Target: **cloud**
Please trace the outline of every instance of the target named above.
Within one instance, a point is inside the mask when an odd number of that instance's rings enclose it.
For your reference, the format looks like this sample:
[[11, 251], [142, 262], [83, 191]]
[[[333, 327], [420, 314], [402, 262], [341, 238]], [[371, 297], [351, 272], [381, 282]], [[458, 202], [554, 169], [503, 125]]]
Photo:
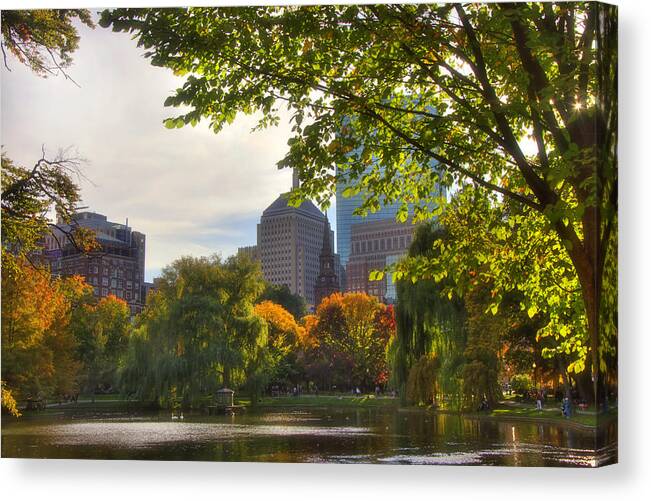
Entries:
[[83, 202], [91, 210], [105, 214], [111, 221], [124, 222], [128, 217], [130, 226], [147, 235], [146, 275], [150, 280], [162, 267], [181, 255], [232, 254], [238, 246], [254, 244], [259, 215], [279, 194], [291, 187], [291, 173], [275, 166], [285, 153], [289, 129], [286, 118], [277, 128], [251, 133], [256, 117], [241, 117], [217, 135], [206, 124], [171, 130], [164, 128], [162, 121], [176, 112], [163, 106], [164, 101], [182, 81], [168, 70], [151, 66], [128, 35], [113, 33], [98, 27], [94, 30], [80, 26], [81, 41], [70, 72], [81, 89], [62, 78], [41, 79], [14, 60], [8, 60], [12, 71], [2, 70], [2, 142], [8, 155], [19, 163], [30, 165], [38, 158], [43, 143], [52, 155], [60, 148], [73, 146], [90, 162], [82, 169], [90, 181], [81, 180]]

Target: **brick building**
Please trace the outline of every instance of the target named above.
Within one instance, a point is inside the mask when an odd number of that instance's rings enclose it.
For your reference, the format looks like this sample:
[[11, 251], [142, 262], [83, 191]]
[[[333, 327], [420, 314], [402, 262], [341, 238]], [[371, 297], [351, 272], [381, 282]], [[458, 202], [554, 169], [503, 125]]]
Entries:
[[[59, 221], [58, 225], [63, 231], [55, 229], [52, 235], [48, 235], [45, 240], [45, 255], [50, 265], [52, 274], [61, 276], [82, 275], [87, 283], [93, 286], [94, 295], [99, 298], [113, 295], [126, 301], [130, 307], [132, 315], [139, 313], [145, 304], [147, 289], [144, 279], [145, 267], [145, 235], [132, 230], [128, 225], [108, 221], [106, 216], [92, 212], [80, 212], [74, 216], [72, 225], [67, 225]], [[101, 249], [88, 253], [83, 253], [71, 243], [64, 233], [70, 231], [74, 225], [93, 230]]]

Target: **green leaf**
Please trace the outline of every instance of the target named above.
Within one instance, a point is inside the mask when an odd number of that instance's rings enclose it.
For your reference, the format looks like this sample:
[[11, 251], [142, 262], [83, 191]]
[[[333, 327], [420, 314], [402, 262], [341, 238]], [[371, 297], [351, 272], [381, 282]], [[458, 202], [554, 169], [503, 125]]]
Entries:
[[369, 275], [369, 280], [372, 281], [379, 281], [383, 279], [384, 277], [384, 272], [380, 270], [372, 270]]

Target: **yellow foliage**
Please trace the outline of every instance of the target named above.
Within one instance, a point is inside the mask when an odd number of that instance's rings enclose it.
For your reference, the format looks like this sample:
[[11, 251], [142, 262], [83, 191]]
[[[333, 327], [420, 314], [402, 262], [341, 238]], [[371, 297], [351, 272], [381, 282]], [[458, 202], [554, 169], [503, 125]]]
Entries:
[[1, 404], [2, 408], [6, 410], [9, 414], [16, 417], [20, 417], [21, 415], [20, 411], [18, 410], [16, 402], [12, 394], [11, 390], [7, 389], [4, 382], [0, 382], [1, 390]]
[[69, 326], [71, 309], [92, 289], [79, 277], [64, 279], [52, 279], [47, 270], [36, 268], [21, 259], [17, 262], [19, 273], [2, 275], [2, 378], [11, 390], [12, 399], [36, 397], [41, 394], [66, 393], [75, 390], [75, 380], [79, 365], [74, 356], [76, 342]]
[[257, 315], [265, 320], [269, 328], [269, 345], [281, 351], [287, 352], [297, 346], [304, 336], [304, 331], [303, 327], [299, 326], [291, 313], [281, 306], [270, 301], [264, 301], [255, 305], [254, 310]]

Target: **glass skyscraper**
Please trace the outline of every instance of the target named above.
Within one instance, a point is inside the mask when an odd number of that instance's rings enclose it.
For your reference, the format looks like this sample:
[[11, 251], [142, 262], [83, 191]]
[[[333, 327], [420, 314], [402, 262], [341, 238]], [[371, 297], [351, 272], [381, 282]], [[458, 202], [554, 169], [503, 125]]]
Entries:
[[351, 249], [351, 228], [352, 224], [368, 221], [376, 221], [386, 219], [395, 219], [397, 213], [400, 206], [399, 202], [389, 205], [381, 206], [380, 210], [374, 213], [369, 213], [364, 217], [353, 214], [354, 210], [362, 205], [362, 196], [358, 194], [349, 198], [343, 197], [343, 192], [347, 186], [342, 183], [338, 182], [336, 188], [336, 225], [337, 252], [340, 257], [341, 266], [346, 266], [350, 257]]
[[[341, 265], [345, 267], [349, 260], [351, 252], [351, 226], [356, 223], [389, 219], [395, 219], [400, 206], [399, 201], [389, 205], [381, 205], [381, 209], [374, 213], [369, 212], [365, 217], [358, 216], [353, 214], [354, 210], [362, 205], [362, 196], [359, 194], [346, 199], [342, 194], [348, 185], [342, 182], [337, 182], [336, 189], [336, 224], [337, 253], [340, 257]], [[433, 160], [430, 164], [431, 168], [435, 168], [437, 163]], [[441, 195], [445, 194], [446, 190], [441, 188]], [[410, 205], [409, 210], [410, 217], [413, 213]]]

